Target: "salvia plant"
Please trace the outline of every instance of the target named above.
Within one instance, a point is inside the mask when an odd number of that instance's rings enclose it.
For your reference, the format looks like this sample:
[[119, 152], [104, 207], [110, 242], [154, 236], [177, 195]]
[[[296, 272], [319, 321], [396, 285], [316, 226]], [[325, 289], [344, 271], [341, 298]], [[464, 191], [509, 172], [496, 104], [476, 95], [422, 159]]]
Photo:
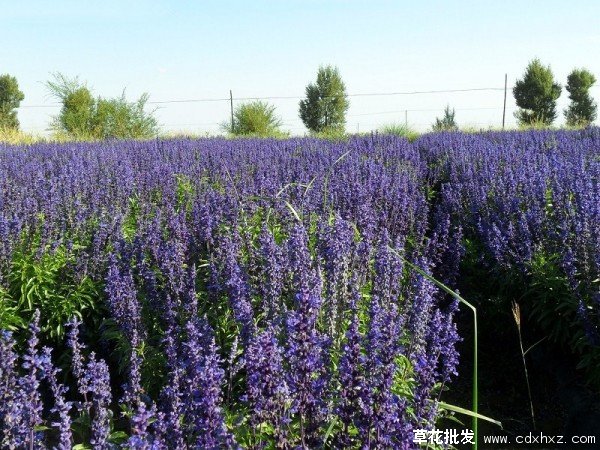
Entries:
[[[244, 448], [415, 448], [413, 430], [433, 428], [446, 411], [443, 394], [458, 374], [456, 315], [461, 297], [439, 287], [459, 285], [461, 273], [473, 265], [493, 276], [504, 276], [533, 286], [527, 298], [519, 301], [524, 313], [534, 315], [555, 341], [574, 347], [590, 374], [597, 365], [600, 317], [598, 286], [600, 219], [600, 133], [595, 128], [581, 131], [425, 135], [413, 143], [397, 137], [376, 135], [339, 142], [314, 139], [262, 140], [157, 140], [0, 147], [0, 434], [3, 448], [197, 449]], [[549, 295], [543, 283], [548, 276], [564, 296]], [[551, 314], [560, 309], [567, 324], [559, 328]]]

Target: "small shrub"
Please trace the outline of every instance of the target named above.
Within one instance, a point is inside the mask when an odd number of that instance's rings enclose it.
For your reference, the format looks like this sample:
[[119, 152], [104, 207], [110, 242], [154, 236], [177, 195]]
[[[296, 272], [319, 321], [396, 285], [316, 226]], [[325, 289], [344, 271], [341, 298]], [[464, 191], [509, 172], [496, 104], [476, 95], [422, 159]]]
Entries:
[[66, 134], [73, 139], [106, 139], [110, 138], [131, 139], [142, 139], [154, 137], [158, 134], [157, 120], [154, 116], [154, 111], [146, 112], [145, 107], [149, 98], [147, 94], [143, 94], [137, 101], [131, 102], [127, 101], [124, 91], [120, 97], [109, 99], [100, 97], [94, 98], [91, 91], [85, 83], [81, 83], [78, 78], [70, 79], [57, 72], [52, 81], [47, 82], [46, 85], [51, 94], [62, 102], [61, 112], [54, 119], [52, 127], [58, 134]]
[[281, 124], [281, 120], [275, 115], [275, 107], [266, 102], [260, 101], [252, 101], [254, 102], [244, 103], [236, 107], [233, 118], [233, 129], [231, 123], [223, 122], [221, 128], [225, 131], [237, 136], [254, 136], [258, 137], [281, 136], [285, 134], [280, 130]]
[[419, 133], [415, 130], [411, 128], [407, 125], [396, 123], [390, 123], [392, 124], [387, 124], [380, 128], [380, 133], [385, 134], [393, 135], [406, 138], [409, 142], [413, 142], [419, 137]]
[[347, 139], [350, 136], [342, 129], [334, 127], [330, 128], [325, 128], [320, 131], [311, 133], [313, 136], [319, 138], [319, 139], [334, 140], [334, 141]]
[[8, 127], [0, 127], [0, 142], [6, 143], [14, 145], [27, 145], [35, 143], [41, 141], [42, 137], [27, 133], [26, 133], [17, 129]]
[[436, 118], [435, 122], [432, 126], [433, 131], [457, 131], [458, 127], [455, 121], [455, 110], [453, 109], [451, 110], [448, 104], [444, 110], [444, 114], [443, 118]]

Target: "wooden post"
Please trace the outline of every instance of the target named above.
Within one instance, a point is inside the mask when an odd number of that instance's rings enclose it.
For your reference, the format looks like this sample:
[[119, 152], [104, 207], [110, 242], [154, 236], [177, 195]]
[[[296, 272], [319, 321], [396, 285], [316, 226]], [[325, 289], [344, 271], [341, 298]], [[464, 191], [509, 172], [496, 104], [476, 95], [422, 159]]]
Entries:
[[233, 135], [234, 131], [234, 116], [233, 105], [233, 101], [232, 90], [230, 90], [230, 101], [231, 119], [231, 132]]
[[409, 111], [405, 110], [405, 127], [408, 127], [407, 116], [407, 112]]
[[503, 113], [502, 124], [502, 128], [504, 131], [505, 127], [505, 122], [506, 108], [507, 88], [507, 74], [505, 74], [505, 78], [504, 95]]

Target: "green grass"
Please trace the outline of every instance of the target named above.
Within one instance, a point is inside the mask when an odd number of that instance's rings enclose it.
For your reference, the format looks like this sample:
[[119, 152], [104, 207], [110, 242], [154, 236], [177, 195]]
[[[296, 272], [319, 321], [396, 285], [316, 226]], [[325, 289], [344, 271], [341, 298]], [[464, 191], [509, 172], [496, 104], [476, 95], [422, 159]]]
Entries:
[[395, 123], [391, 123], [383, 126], [379, 129], [379, 133], [393, 135], [406, 138], [410, 142], [415, 141], [421, 134], [409, 126], [404, 124]]

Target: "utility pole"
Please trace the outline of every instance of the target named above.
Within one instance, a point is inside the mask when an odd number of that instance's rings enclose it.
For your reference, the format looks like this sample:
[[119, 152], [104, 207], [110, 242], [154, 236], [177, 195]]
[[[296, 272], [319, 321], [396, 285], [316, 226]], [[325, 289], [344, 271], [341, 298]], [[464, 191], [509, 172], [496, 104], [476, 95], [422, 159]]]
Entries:
[[408, 114], [407, 115], [408, 111], [409, 110], [405, 110], [405, 127], [408, 127], [408, 122], [407, 118]]
[[502, 122], [502, 128], [504, 131], [505, 127], [505, 122], [506, 108], [507, 88], [507, 75], [505, 72], [505, 76], [504, 95], [503, 113]]
[[230, 90], [230, 100], [231, 118], [231, 132], [233, 135], [234, 131], [234, 118], [233, 105], [233, 101], [232, 90]]

